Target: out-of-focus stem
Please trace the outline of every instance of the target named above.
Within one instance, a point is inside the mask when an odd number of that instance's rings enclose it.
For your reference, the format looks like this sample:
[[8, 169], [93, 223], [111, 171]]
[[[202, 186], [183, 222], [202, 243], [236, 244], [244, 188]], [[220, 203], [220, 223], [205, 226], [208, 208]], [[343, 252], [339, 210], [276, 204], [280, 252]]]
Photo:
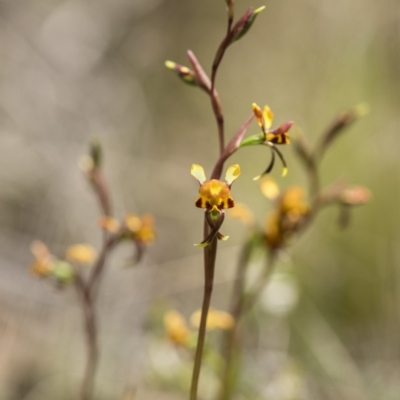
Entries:
[[225, 362], [225, 367], [221, 381], [221, 390], [218, 398], [221, 400], [226, 400], [230, 398], [232, 394], [233, 385], [232, 383], [235, 372], [233, 366], [234, 358], [237, 347], [236, 345], [238, 333], [239, 332], [238, 327], [243, 301], [243, 295], [246, 269], [249, 263], [253, 247], [252, 238], [249, 238], [242, 249], [239, 259], [231, 301], [231, 305], [230, 310], [235, 322], [235, 325], [223, 335], [222, 352]]
[[81, 390], [81, 400], [91, 400], [94, 386], [94, 379], [98, 361], [98, 350], [97, 325], [94, 305], [91, 296], [78, 269], [75, 272], [75, 286], [82, 305], [84, 329], [87, 346], [87, 359]]
[[104, 268], [106, 259], [109, 252], [114, 246], [120, 238], [120, 234], [116, 235], [109, 236], [106, 240], [104, 240], [102, 249], [96, 262], [91, 271], [87, 284], [87, 291], [92, 294], [96, 293]]
[[91, 302], [89, 297], [85, 306], [85, 326], [87, 345], [87, 349], [88, 353], [87, 358], [87, 363], [84, 378], [82, 385], [82, 392], [81, 396], [82, 400], [91, 400], [93, 392], [95, 374], [97, 369], [98, 361], [98, 344], [97, 325], [94, 306]]
[[269, 252], [267, 259], [267, 264], [265, 268], [263, 276], [258, 280], [256, 286], [246, 294], [244, 285], [245, 281], [245, 273], [251, 257], [252, 247], [252, 243], [247, 243], [242, 251], [237, 270], [235, 285], [231, 302], [231, 313], [235, 321], [233, 328], [224, 336], [225, 343], [224, 347], [225, 369], [223, 375], [219, 400], [230, 400], [235, 390], [235, 377], [239, 361], [240, 343], [240, 331], [241, 323], [245, 314], [250, 310], [267, 284], [273, 271], [275, 256], [275, 252]]
[[87, 359], [84, 377], [82, 383], [81, 396], [81, 400], [92, 400], [95, 374], [97, 369], [99, 355], [98, 344], [98, 335], [97, 322], [95, 310], [95, 301], [99, 280], [102, 274], [107, 256], [119, 239], [120, 235], [112, 235], [104, 243], [100, 254], [86, 283], [77, 269], [75, 272], [75, 285], [81, 302], [84, 321], [84, 330], [86, 338], [87, 348]]

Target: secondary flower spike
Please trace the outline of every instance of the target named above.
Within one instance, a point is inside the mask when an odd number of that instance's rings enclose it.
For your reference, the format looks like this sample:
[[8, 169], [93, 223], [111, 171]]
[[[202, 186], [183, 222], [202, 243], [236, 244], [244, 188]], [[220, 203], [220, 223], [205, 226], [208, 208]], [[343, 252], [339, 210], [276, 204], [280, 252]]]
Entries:
[[219, 233], [219, 229], [223, 222], [224, 218], [224, 210], [230, 208], [234, 207], [235, 204], [230, 192], [231, 186], [233, 182], [240, 174], [240, 169], [239, 165], [233, 165], [228, 168], [225, 175], [225, 181], [215, 179], [207, 180], [204, 171], [203, 167], [197, 164], [193, 164], [191, 168], [191, 175], [197, 179], [200, 185], [199, 192], [199, 196], [195, 203], [196, 207], [204, 208], [206, 213], [206, 218], [211, 228], [211, 232], [204, 241], [197, 245], [202, 247], [206, 246], [217, 236], [219, 240], [227, 240], [228, 238]]
[[256, 180], [269, 173], [273, 168], [275, 160], [275, 154], [277, 154], [283, 165], [283, 170], [282, 174], [284, 177], [287, 173], [287, 167], [286, 162], [281, 152], [277, 149], [276, 145], [285, 145], [290, 143], [290, 138], [288, 132], [293, 124], [292, 120], [279, 126], [278, 128], [271, 130], [271, 128], [273, 121], [274, 115], [270, 107], [266, 105], [263, 110], [255, 103], [253, 103], [252, 108], [256, 119], [262, 131], [263, 139], [263, 143], [271, 148], [272, 156], [270, 163], [265, 171], [253, 180]]

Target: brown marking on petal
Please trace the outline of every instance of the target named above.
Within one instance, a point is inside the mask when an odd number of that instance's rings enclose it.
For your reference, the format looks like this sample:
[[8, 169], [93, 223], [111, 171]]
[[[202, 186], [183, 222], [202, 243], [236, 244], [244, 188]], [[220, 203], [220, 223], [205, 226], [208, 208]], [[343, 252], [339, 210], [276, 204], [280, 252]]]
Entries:
[[289, 136], [287, 133], [280, 133], [276, 134], [272, 133], [268, 133], [266, 139], [268, 141], [274, 144], [288, 144], [290, 143]]
[[227, 200], [227, 207], [225, 208], [233, 208], [234, 206], [234, 201], [230, 196]]
[[206, 201], [205, 206], [203, 208], [211, 209], [212, 207], [209, 201]]
[[198, 198], [195, 203], [196, 207], [200, 208], [204, 208], [202, 199], [200, 198]]

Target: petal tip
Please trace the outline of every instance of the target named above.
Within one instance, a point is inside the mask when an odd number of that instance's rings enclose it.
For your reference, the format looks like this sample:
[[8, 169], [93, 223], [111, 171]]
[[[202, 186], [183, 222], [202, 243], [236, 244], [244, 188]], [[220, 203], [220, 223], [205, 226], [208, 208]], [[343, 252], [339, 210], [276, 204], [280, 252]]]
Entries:
[[164, 65], [169, 69], [173, 69], [171, 70], [175, 69], [176, 65], [176, 63], [172, 61], [168, 60], [166, 61], [165, 61]]
[[202, 166], [197, 164], [192, 164], [191, 169], [191, 175], [197, 179], [201, 186], [206, 180], [206, 178], [204, 170]]
[[194, 246], [202, 248], [206, 247], [208, 245], [207, 241], [206, 243], [200, 243], [194, 244]]

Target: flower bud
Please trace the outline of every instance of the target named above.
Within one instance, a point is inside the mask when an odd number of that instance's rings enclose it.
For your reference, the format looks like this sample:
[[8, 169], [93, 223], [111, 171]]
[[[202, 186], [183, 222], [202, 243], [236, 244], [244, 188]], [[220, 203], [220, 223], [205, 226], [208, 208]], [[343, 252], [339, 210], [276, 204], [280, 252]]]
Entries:
[[247, 33], [253, 24], [258, 14], [264, 10], [265, 6], [262, 6], [255, 10], [254, 12], [252, 8], [248, 9], [245, 13], [234, 26], [232, 29], [232, 38], [231, 43], [240, 39]]
[[361, 186], [352, 186], [344, 189], [339, 198], [342, 203], [346, 205], [353, 206], [362, 205], [367, 203], [371, 199], [371, 194], [370, 190], [365, 187]]
[[182, 81], [187, 84], [195, 86], [198, 86], [198, 84], [193, 71], [186, 67], [171, 61], [165, 61], [165, 66], [169, 69], [175, 72]]
[[98, 138], [93, 138], [90, 144], [90, 156], [93, 162], [93, 164], [95, 168], [99, 168], [101, 166], [102, 158], [102, 150], [101, 143]]

